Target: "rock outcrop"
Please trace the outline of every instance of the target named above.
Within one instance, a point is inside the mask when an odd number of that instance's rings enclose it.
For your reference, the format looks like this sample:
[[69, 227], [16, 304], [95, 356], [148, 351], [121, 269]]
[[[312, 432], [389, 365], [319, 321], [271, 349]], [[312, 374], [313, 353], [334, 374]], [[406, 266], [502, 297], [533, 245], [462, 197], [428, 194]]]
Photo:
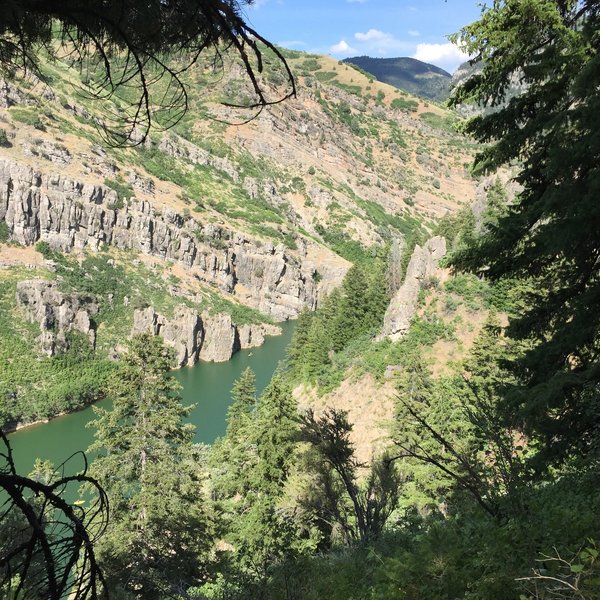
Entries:
[[205, 327], [206, 334], [201, 348], [199, 357], [204, 361], [222, 362], [226, 361], [236, 352], [240, 349], [239, 335], [236, 327], [232, 320], [230, 315], [222, 313], [214, 315], [209, 315], [204, 312], [202, 316]]
[[221, 362], [229, 360], [234, 353], [240, 349], [258, 346], [264, 342], [265, 335], [278, 335], [282, 332], [279, 327], [267, 324], [249, 324], [238, 327], [232, 320], [230, 315], [222, 313], [211, 315], [205, 312], [199, 315], [191, 307], [179, 306], [170, 318], [156, 312], [153, 307], [135, 310], [132, 335], [147, 332], [163, 338], [164, 342], [175, 350], [177, 366], [191, 366], [199, 360]]
[[12, 239], [24, 245], [33, 245], [39, 240], [45, 241], [54, 249], [65, 252], [75, 248], [96, 250], [107, 244], [174, 261], [189, 269], [200, 281], [214, 285], [223, 292], [237, 296], [242, 302], [256, 308], [278, 320], [293, 318], [306, 306], [315, 308], [321, 289], [329, 289], [333, 281], [340, 279], [339, 264], [332, 270], [320, 265], [318, 273], [315, 263], [308, 259], [308, 242], [299, 238], [297, 250], [292, 254], [283, 244], [276, 245], [212, 224], [202, 224], [191, 217], [185, 217], [167, 209], [160, 214], [148, 202], [132, 200], [120, 209], [116, 192], [102, 185], [85, 184], [58, 174], [46, 174], [9, 159], [0, 158], [0, 219], [6, 222]]
[[167, 318], [159, 314], [151, 307], [134, 311], [134, 323], [132, 331], [132, 335], [149, 332], [153, 335], [162, 337], [166, 345], [175, 348], [177, 366], [193, 365], [197, 362], [200, 349], [203, 343], [204, 329], [202, 321], [195, 311], [185, 306], [178, 306], [172, 318]]
[[385, 314], [382, 335], [396, 341], [402, 338], [408, 331], [417, 307], [419, 292], [424, 281], [436, 274], [439, 261], [446, 253], [446, 243], [444, 238], [437, 236], [427, 241], [422, 248], [418, 244], [415, 248], [408, 265], [404, 282], [393, 297]]
[[31, 321], [39, 324], [41, 332], [38, 340], [41, 350], [50, 356], [63, 352], [68, 348], [68, 332], [75, 330], [81, 332], [89, 338], [91, 345], [95, 347], [95, 326], [92, 318], [98, 311], [98, 306], [92, 298], [74, 294], [66, 294], [59, 291], [55, 282], [37, 278], [18, 282], [16, 296], [18, 305], [22, 307]]
[[268, 324], [246, 324], [238, 327], [238, 334], [241, 349], [247, 349], [261, 346], [264, 342], [266, 336], [275, 336], [281, 334], [281, 328], [277, 326]]

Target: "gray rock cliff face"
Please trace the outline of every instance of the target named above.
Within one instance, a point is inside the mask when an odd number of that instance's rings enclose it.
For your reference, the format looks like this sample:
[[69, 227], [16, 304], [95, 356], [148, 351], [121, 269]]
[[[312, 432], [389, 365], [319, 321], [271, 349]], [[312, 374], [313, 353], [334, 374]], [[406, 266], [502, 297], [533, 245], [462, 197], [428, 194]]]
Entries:
[[201, 348], [199, 356], [201, 360], [216, 362], [221, 362], [229, 360], [233, 353], [240, 349], [239, 337], [236, 325], [233, 322], [230, 315], [221, 313], [214, 315], [210, 315], [203, 313], [202, 317], [205, 324], [206, 332], [205, 338]]
[[446, 243], [444, 238], [437, 236], [427, 241], [422, 248], [418, 244], [415, 248], [408, 265], [406, 275], [403, 283], [393, 297], [385, 314], [382, 335], [387, 337], [394, 341], [401, 339], [408, 331], [417, 307], [419, 293], [423, 281], [436, 274], [439, 261], [446, 253]]
[[221, 362], [229, 360], [234, 353], [241, 348], [248, 348], [262, 345], [265, 335], [280, 335], [281, 328], [267, 324], [257, 324], [238, 326], [233, 322], [230, 315], [221, 313], [214, 315], [206, 313], [199, 315], [192, 309], [181, 305], [175, 311], [173, 317], [169, 318], [159, 314], [151, 307], [135, 310], [134, 315], [134, 324], [131, 334], [149, 333], [163, 338], [164, 342], [175, 350], [177, 366], [191, 366], [199, 360]]
[[133, 200], [122, 208], [117, 208], [117, 193], [104, 186], [83, 183], [58, 174], [43, 173], [10, 159], [0, 158], [0, 219], [6, 222], [12, 239], [24, 245], [33, 245], [39, 240], [45, 241], [54, 249], [65, 251], [87, 248], [95, 251], [105, 243], [174, 261], [191, 270], [199, 280], [216, 286], [223, 292], [237, 296], [242, 302], [256, 308], [278, 320], [293, 318], [306, 306], [315, 308], [321, 288], [327, 289], [333, 279], [339, 278], [339, 269], [319, 268], [319, 278], [315, 278], [317, 266], [307, 259], [306, 242], [299, 243], [296, 254], [290, 253], [284, 245], [274, 245], [213, 224], [202, 224], [191, 217], [184, 217], [168, 209], [158, 214], [148, 202]]
[[38, 323], [41, 331], [38, 342], [42, 351], [51, 356], [64, 351], [68, 348], [67, 333], [74, 330], [81, 332], [89, 338], [91, 345], [95, 346], [95, 328], [92, 318], [98, 311], [98, 307], [92, 298], [81, 296], [77, 294], [66, 294], [59, 291], [55, 283], [41, 278], [37, 278], [18, 282], [16, 296], [17, 304], [24, 309], [30, 321]]
[[281, 328], [277, 326], [268, 324], [246, 324], [238, 327], [238, 333], [241, 350], [261, 346], [264, 342], [266, 336], [274, 336], [282, 334]]
[[184, 306], [180, 306], [175, 311], [173, 318], [169, 319], [159, 314], [151, 307], [134, 311], [134, 323], [131, 335], [142, 333], [149, 333], [153, 335], [162, 337], [166, 345], [175, 349], [177, 366], [193, 365], [197, 362], [200, 348], [203, 342], [204, 330], [202, 320], [194, 311]]

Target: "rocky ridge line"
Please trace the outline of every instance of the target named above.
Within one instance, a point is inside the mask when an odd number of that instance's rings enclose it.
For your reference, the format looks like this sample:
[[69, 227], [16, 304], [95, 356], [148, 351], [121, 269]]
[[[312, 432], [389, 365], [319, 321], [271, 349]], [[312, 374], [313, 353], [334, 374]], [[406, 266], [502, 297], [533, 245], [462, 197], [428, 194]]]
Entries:
[[212, 224], [202, 224], [192, 217], [185, 217], [167, 208], [160, 214], [148, 202], [134, 200], [121, 206], [117, 193], [105, 186], [81, 183], [58, 174], [44, 173], [10, 159], [0, 158], [0, 220], [6, 221], [11, 239], [25, 245], [32, 245], [41, 240], [47, 242], [51, 248], [65, 252], [86, 248], [96, 251], [106, 244], [174, 261], [189, 269], [202, 282], [214, 285], [224, 293], [234, 295], [242, 302], [278, 320], [294, 319], [304, 307], [314, 309], [320, 296], [340, 283], [345, 269], [323, 265], [316, 266], [308, 257], [309, 243], [299, 237], [297, 251], [293, 254], [282, 244], [276, 245]]

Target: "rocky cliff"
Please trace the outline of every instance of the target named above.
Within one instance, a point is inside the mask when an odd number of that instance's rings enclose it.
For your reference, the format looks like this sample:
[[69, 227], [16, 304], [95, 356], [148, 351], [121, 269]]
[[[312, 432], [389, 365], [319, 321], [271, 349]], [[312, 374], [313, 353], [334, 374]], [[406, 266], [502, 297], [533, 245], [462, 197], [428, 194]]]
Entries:
[[394, 341], [401, 339], [408, 331], [418, 304], [419, 291], [428, 278], [435, 276], [439, 261], [446, 253], [446, 243], [443, 237], [436, 236], [427, 241], [422, 248], [418, 244], [414, 250], [407, 268], [406, 275], [403, 283], [393, 297], [385, 315], [382, 335]]
[[11, 239], [25, 245], [32, 245], [41, 240], [47, 242], [51, 248], [65, 252], [75, 249], [97, 250], [105, 244], [173, 261], [190, 270], [199, 281], [216, 286], [222, 292], [236, 296], [241, 301], [278, 320], [293, 318], [306, 306], [314, 309], [322, 289], [327, 289], [343, 276], [338, 265], [330, 269], [326, 263], [318, 266], [308, 258], [309, 242], [300, 239], [297, 250], [292, 254], [283, 244], [275, 245], [215, 224], [203, 224], [191, 217], [185, 217], [169, 209], [159, 213], [146, 201], [123, 202], [114, 191], [105, 186], [85, 184], [56, 173], [44, 173], [9, 159], [0, 158], [0, 221], [6, 221]]
[[148, 332], [156, 336], [161, 336], [167, 345], [175, 349], [177, 366], [192, 366], [200, 359], [207, 361], [221, 362], [229, 360], [237, 350], [262, 345], [265, 335], [277, 335], [281, 333], [280, 328], [267, 324], [257, 324], [237, 326], [232, 320], [231, 316], [223, 313], [212, 315], [205, 313], [199, 315], [190, 307], [180, 306], [170, 318], [156, 312], [153, 307], [135, 310], [132, 335]]
[[17, 303], [24, 311], [30, 321], [39, 324], [41, 333], [37, 339], [40, 349], [50, 357], [62, 352], [68, 348], [68, 333], [72, 331], [78, 331], [86, 335], [94, 347], [96, 334], [93, 317], [98, 311], [98, 305], [92, 298], [75, 294], [65, 294], [58, 290], [56, 283], [40, 278], [18, 281], [16, 297]]

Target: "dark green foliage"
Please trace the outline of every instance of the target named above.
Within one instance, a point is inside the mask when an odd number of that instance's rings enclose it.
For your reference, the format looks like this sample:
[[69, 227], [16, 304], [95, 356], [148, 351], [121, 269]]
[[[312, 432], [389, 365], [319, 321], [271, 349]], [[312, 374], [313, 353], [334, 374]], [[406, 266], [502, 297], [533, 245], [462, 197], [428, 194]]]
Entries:
[[360, 262], [368, 260], [369, 254], [366, 248], [359, 242], [352, 239], [346, 232], [334, 229], [325, 228], [321, 224], [317, 224], [314, 229], [322, 238], [327, 245], [338, 254], [351, 262]]
[[402, 98], [394, 98], [391, 102], [391, 107], [394, 109], [401, 110], [409, 112], [416, 112], [418, 108], [418, 102], [413, 100], [409, 100]]
[[233, 402], [228, 410], [227, 421], [228, 425], [227, 434], [228, 438], [234, 438], [237, 432], [244, 429], [250, 416], [256, 402], [256, 380], [254, 372], [249, 368], [247, 368], [233, 386], [231, 393], [232, 400]]
[[53, 254], [49, 244], [47, 242], [43, 241], [38, 241], [40, 242], [37, 242], [35, 247], [37, 251], [41, 253], [45, 259], [51, 259], [53, 256]]
[[456, 131], [458, 120], [454, 114], [448, 114], [443, 116], [430, 112], [424, 112], [419, 115], [420, 119], [433, 128], [449, 132], [453, 132]]
[[208, 549], [208, 524], [204, 509], [199, 500], [202, 495], [200, 449], [193, 444], [194, 426], [182, 422], [192, 408], [182, 406], [177, 395], [178, 383], [169, 374], [172, 361], [171, 352], [164, 348], [160, 338], [144, 335], [133, 338], [109, 388], [114, 407], [110, 410], [96, 408], [97, 419], [91, 425], [96, 428], [95, 441], [89, 451], [97, 455], [91, 470], [108, 495], [111, 510], [109, 526], [98, 547], [98, 556], [106, 574], [109, 587], [116, 595], [126, 592], [133, 598], [158, 599], [198, 582], [204, 573], [203, 555]]
[[389, 302], [389, 292], [386, 283], [387, 263], [382, 256], [374, 256], [368, 261], [357, 263], [350, 268], [340, 290], [336, 290], [326, 299], [314, 314], [306, 313], [301, 314], [288, 354], [290, 368], [294, 378], [317, 383], [332, 362], [332, 355], [343, 350], [354, 340], [371, 337], [381, 325], [385, 311]]
[[462, 247], [469, 246], [473, 243], [475, 232], [475, 217], [470, 207], [466, 207], [453, 214], [446, 215], [437, 223], [436, 234], [443, 236], [446, 240], [449, 251], [454, 252]]
[[563, 460], [571, 455], [596, 451], [600, 416], [597, 399], [600, 393], [598, 351], [600, 312], [592, 308], [598, 305], [600, 297], [598, 258], [600, 251], [598, 188], [600, 180], [599, 109], [598, 83], [600, 79], [597, 33], [600, 25], [596, 2], [503, 2], [459, 34], [468, 51], [484, 60], [484, 69], [465, 82], [457, 91], [454, 102], [480, 101], [499, 106], [514, 74], [522, 73], [525, 90], [495, 112], [469, 121], [465, 129], [479, 140], [489, 143], [477, 155], [478, 170], [492, 170], [517, 159], [521, 167], [517, 179], [523, 187], [516, 203], [488, 223], [487, 235], [454, 256], [455, 266], [474, 271], [486, 267], [488, 276], [495, 280], [506, 278], [523, 280], [520, 314], [511, 320], [509, 335], [529, 343], [529, 349], [514, 366], [524, 385], [505, 397], [505, 409], [519, 417], [528, 433], [545, 449], [537, 458]]
[[35, 338], [40, 334], [38, 326], [26, 323], [21, 315], [15, 312], [16, 278], [9, 277], [0, 281], [0, 360], [1, 366], [0, 389], [0, 427], [11, 427], [18, 423], [51, 418], [61, 413], [76, 410], [104, 396], [106, 385], [113, 373], [114, 364], [95, 355], [86, 336], [77, 332], [70, 332], [67, 337], [68, 349], [65, 354], [54, 357], [41, 356], [31, 350], [36, 346]]
[[[362, 466], [355, 458], [353, 445], [349, 438], [352, 428], [346, 412], [330, 409], [317, 418], [311, 409], [301, 416], [301, 438], [310, 445], [307, 469], [314, 472], [311, 488], [301, 501], [310, 513], [314, 513], [317, 520], [321, 522], [323, 528], [334, 541], [337, 534], [346, 544], [355, 543], [366, 544], [375, 540], [380, 536], [387, 521], [397, 504], [399, 493], [400, 479], [393, 460], [384, 456], [373, 462], [366, 482], [359, 482], [358, 471]], [[336, 526], [340, 528], [342, 534], [334, 532]]]
[[6, 222], [4, 221], [0, 221], [0, 243], [6, 243], [10, 238], [10, 231]]
[[254, 405], [253, 373], [247, 370], [236, 383], [232, 392], [235, 402], [228, 416], [228, 426], [226, 436], [214, 445], [210, 459], [213, 471], [213, 488], [222, 529], [220, 533], [231, 546], [231, 550], [224, 554], [223, 561], [224, 588], [234, 587], [241, 598], [258, 597], [274, 567], [285, 557], [291, 557], [315, 549], [310, 523], [296, 517], [285, 508], [285, 493], [291, 473], [295, 466], [298, 428], [296, 417], [297, 408], [288, 384], [277, 374]]

